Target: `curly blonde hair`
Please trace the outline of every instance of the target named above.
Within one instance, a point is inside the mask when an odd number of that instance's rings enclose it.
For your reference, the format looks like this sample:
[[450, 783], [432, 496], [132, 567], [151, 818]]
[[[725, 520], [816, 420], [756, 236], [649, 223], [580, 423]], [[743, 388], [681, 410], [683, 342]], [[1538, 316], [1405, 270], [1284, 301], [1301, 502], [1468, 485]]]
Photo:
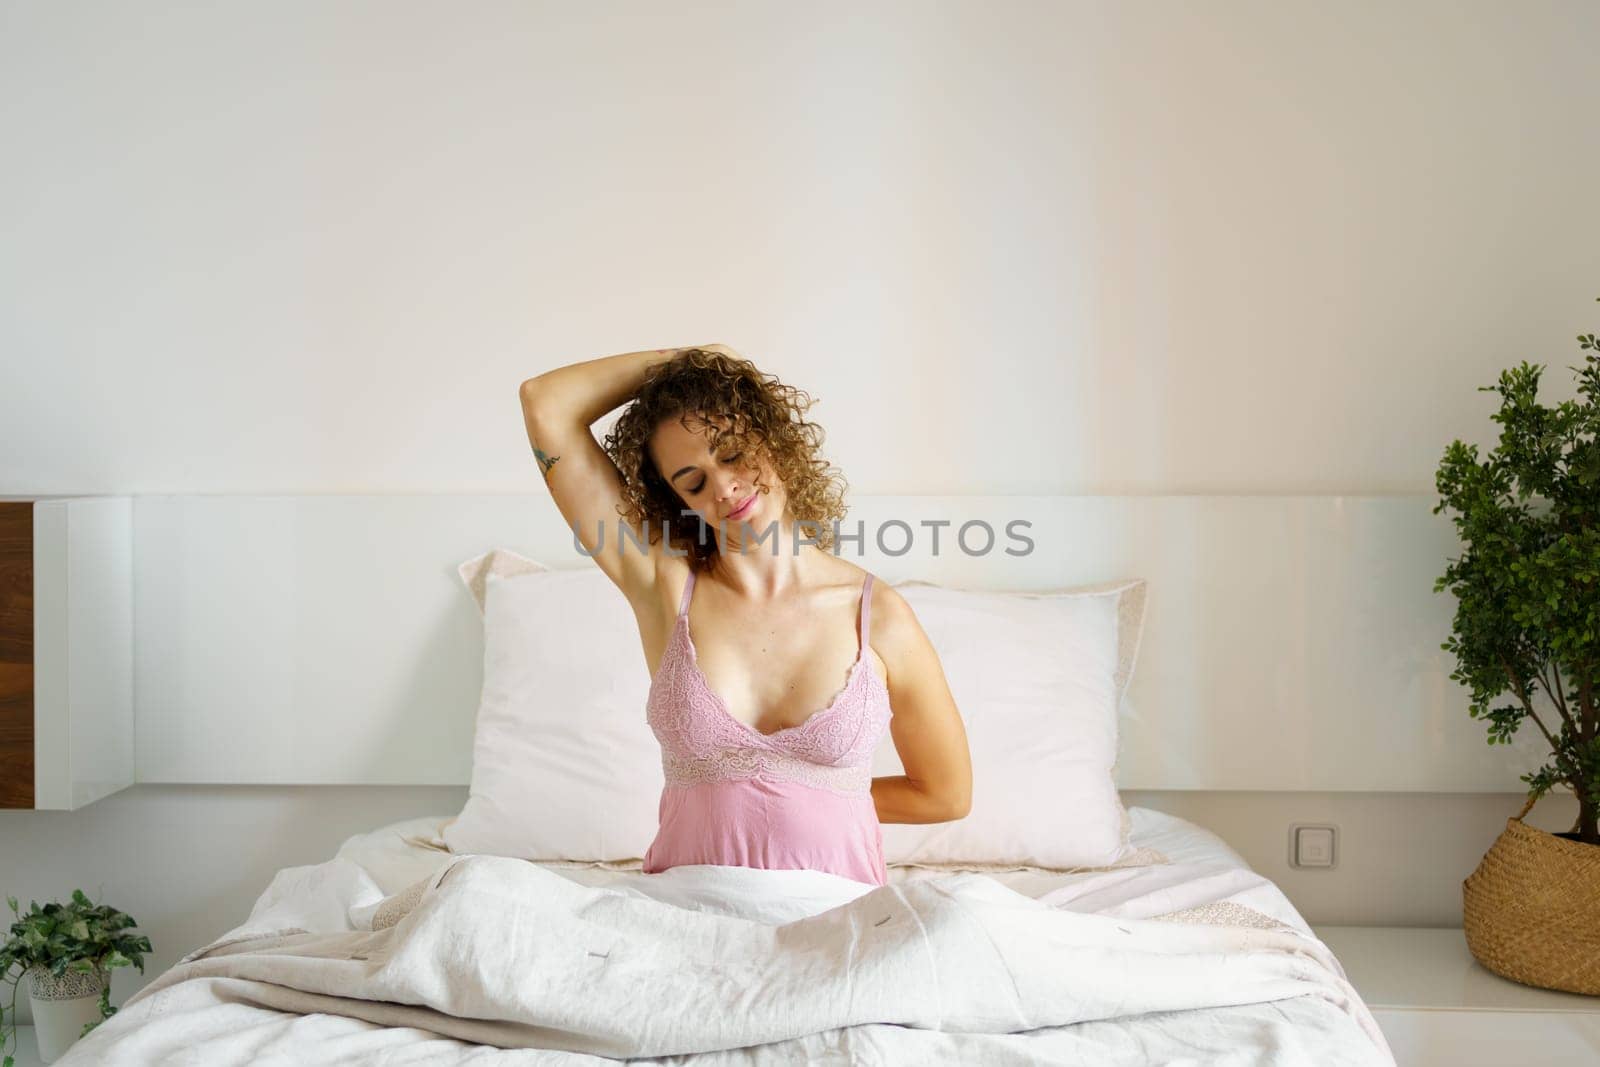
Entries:
[[[635, 395], [601, 445], [622, 474], [622, 519], [632, 527], [644, 526], [650, 545], [665, 537], [669, 545], [686, 553], [691, 567], [698, 572], [713, 566], [719, 553], [716, 539], [697, 513], [684, 513], [684, 503], [659, 470], [646, 447], [655, 429], [668, 419], [683, 419], [691, 429], [708, 428], [714, 455], [724, 455], [723, 448], [745, 453], [745, 467], [758, 473], [756, 459], [764, 456], [788, 492], [788, 510], [797, 521], [817, 524], [803, 529], [825, 550], [834, 547], [833, 521], [844, 518], [845, 477], [818, 454], [824, 434], [821, 427], [802, 416], [816, 402], [806, 393], [758, 370], [751, 361], [704, 348], [689, 348], [650, 368]], [[764, 494], [772, 489], [756, 476], [755, 487]], [[729, 426], [722, 428], [710, 418], [726, 418]]]

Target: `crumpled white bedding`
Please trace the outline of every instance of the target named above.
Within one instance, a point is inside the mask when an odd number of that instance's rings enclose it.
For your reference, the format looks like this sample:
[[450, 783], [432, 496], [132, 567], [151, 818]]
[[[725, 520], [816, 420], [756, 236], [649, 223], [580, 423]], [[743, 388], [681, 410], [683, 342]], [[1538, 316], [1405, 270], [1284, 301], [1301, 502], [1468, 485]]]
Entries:
[[[366, 834], [324, 864], [281, 870], [247, 921], [150, 982], [57, 1063], [69, 1067], [92, 1063], [596, 1063], [618, 1058], [657, 1063], [1394, 1064], [1380, 1030], [1334, 958], [1276, 887], [1227, 852], [1112, 870], [1047, 875], [1055, 886], [1035, 895], [1014, 886], [1047, 872], [976, 873], [895, 868], [888, 886], [876, 887], [820, 872], [691, 865], [656, 874], [592, 868], [558, 869], [499, 856], [458, 856], [411, 847], [381, 853]], [[1135, 842], [1142, 826], [1194, 826], [1133, 807]]]

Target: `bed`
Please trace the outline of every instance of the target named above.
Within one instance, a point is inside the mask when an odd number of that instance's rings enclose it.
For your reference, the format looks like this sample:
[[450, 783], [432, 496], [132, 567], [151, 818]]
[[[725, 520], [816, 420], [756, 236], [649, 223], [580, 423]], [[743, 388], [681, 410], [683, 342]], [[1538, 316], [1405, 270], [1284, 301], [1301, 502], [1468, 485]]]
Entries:
[[69, 1067], [97, 1064], [578, 1064], [612, 1062], [709, 1064], [1394, 1064], [1382, 1033], [1337, 961], [1281, 891], [1209, 830], [1177, 817], [1134, 805], [1128, 809], [1135, 854], [1115, 867], [1072, 870], [891, 865], [888, 885], [876, 886], [821, 872], [687, 865], [647, 876], [633, 863], [544, 862], [451, 852], [441, 834], [450, 814], [405, 820], [352, 836], [325, 862], [277, 871], [245, 921], [158, 975], [56, 1063]]
[[[935, 649], [965, 730], [975, 782], [970, 809], [957, 820], [880, 824], [886, 883], [854, 881], [815, 862], [759, 867], [686, 862], [646, 875], [640, 858], [657, 832], [666, 761], [646, 715], [650, 672], [640, 669], [637, 620], [597, 567], [555, 567], [501, 544], [456, 564], [482, 622], [482, 680], [473, 731], [468, 799], [459, 812], [397, 822], [349, 837], [327, 861], [279, 870], [243, 922], [154, 977], [57, 1063], [84, 1064], [660, 1064], [1394, 1064], [1382, 1032], [1334, 957], [1279, 888], [1203, 827], [1151, 809], [1124, 806], [1118, 786], [1124, 704], [1142, 638], [1148, 579], [1101, 564], [1099, 580], [1063, 587], [1043, 571], [1026, 580], [995, 563], [980, 586], [956, 585], [929, 560], [893, 582]], [[386, 765], [424, 747], [424, 736], [389, 718], [373, 723], [388, 774], [415, 774]], [[887, 737], [872, 756], [873, 779], [907, 772]], [[1182, 709], [1149, 704], [1145, 716], [1175, 722]], [[450, 755], [443, 743], [428, 746], [422, 769]], [[328, 664], [327, 678], [350, 673], [348, 655]], [[373, 632], [359, 631], [359, 648], [385, 646]], [[354, 672], [375, 687], [382, 672]]]

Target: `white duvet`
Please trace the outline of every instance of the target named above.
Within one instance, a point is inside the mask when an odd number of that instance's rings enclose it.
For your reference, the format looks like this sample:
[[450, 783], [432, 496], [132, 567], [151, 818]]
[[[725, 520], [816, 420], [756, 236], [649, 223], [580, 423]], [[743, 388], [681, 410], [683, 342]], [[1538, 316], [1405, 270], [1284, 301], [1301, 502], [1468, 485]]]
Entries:
[[246, 923], [188, 956], [140, 990], [57, 1064], [315, 1064], [596, 1063], [615, 1058], [660, 1063], [1394, 1064], [1381, 1032], [1334, 958], [1271, 882], [1243, 867], [1203, 859], [1053, 876], [1054, 888], [1034, 896], [989, 873], [923, 871], [879, 888], [821, 872], [692, 865], [650, 875], [624, 870], [561, 871], [509, 858], [407, 852], [399, 865], [364, 865], [343, 850], [333, 861], [281, 871]]

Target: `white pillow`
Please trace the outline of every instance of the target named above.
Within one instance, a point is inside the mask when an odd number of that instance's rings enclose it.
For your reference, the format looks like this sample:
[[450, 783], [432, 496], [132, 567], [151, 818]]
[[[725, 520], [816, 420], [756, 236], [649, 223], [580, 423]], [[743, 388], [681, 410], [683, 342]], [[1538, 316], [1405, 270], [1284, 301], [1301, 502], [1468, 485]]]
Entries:
[[635, 619], [626, 599], [595, 565], [557, 571], [499, 548], [460, 566], [461, 575], [483, 610], [485, 639], [483, 686], [476, 723], [469, 798], [460, 814], [441, 833], [452, 852], [494, 854], [534, 860], [610, 861], [641, 858], [656, 834], [663, 777], [659, 746], [645, 719], [649, 680]]
[[[1145, 581], [1136, 579], [1051, 594], [972, 593], [916, 581], [897, 583], [937, 650], [966, 728], [974, 773], [973, 808], [964, 819], [942, 824], [883, 824], [885, 859], [888, 864], [972, 867], [1101, 867], [1151, 861], [1128, 843], [1129, 820], [1114, 786], [1117, 708], [1131, 673], [1142, 627]], [[603, 572], [591, 565], [557, 571], [503, 548], [462, 563], [458, 570], [485, 618], [484, 673], [468, 802], [440, 834], [452, 851], [636, 867], [656, 832], [663, 779], [659, 746], [644, 715], [650, 680], [631, 609]], [[887, 732], [872, 760], [875, 777], [905, 773]]]
[[[887, 823], [882, 826], [885, 863], [899, 865], [1064, 868], [1113, 866], [1150, 861], [1129, 839], [1131, 824], [1115, 784], [1119, 708], [1134, 666], [1143, 624], [1146, 581], [1133, 579], [1047, 594], [976, 592], [914, 581], [895, 584], [913, 610], [938, 654], [966, 732], [973, 773], [972, 810], [960, 820], [926, 824]], [[890, 737], [874, 753], [874, 777], [905, 774]]]
[[473, 597], [480, 616], [484, 615], [488, 575], [492, 573], [504, 577], [548, 572], [550, 568], [539, 562], [520, 555], [509, 549], [497, 548], [461, 563], [456, 570]]

